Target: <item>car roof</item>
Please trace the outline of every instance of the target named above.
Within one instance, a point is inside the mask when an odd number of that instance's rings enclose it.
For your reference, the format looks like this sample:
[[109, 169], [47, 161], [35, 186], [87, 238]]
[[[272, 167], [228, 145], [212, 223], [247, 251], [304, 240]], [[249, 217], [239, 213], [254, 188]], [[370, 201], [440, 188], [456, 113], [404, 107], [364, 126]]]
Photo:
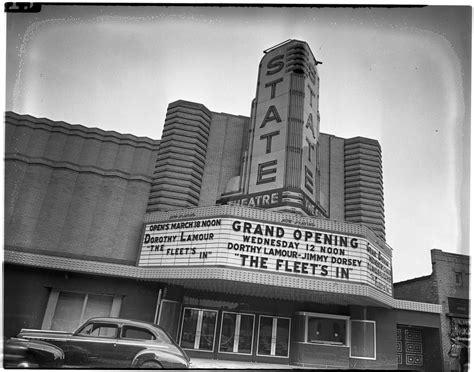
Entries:
[[102, 322], [119, 323], [121, 324], [146, 326], [151, 327], [162, 329], [159, 325], [144, 321], [131, 319], [122, 318], [110, 317], [95, 317], [88, 319], [84, 324], [91, 321]]
[[158, 330], [166, 334], [169, 339], [173, 342], [173, 338], [171, 336], [164, 328], [159, 325], [149, 322], [138, 320], [114, 317], [94, 317], [89, 319], [80, 325], [74, 332], [78, 331], [86, 324], [92, 321], [97, 322], [113, 323], [117, 323], [123, 325], [140, 326], [153, 329]]

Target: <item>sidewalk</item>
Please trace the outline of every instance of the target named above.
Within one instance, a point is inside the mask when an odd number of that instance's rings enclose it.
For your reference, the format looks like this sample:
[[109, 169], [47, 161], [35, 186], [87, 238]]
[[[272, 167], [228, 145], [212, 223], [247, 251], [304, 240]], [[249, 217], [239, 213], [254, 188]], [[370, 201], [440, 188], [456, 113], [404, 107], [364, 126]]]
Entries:
[[199, 358], [191, 358], [191, 368], [194, 369], [267, 369], [271, 370], [282, 369], [294, 369], [299, 367], [283, 364], [260, 363], [248, 362], [237, 361], [221, 360], [205, 359]]

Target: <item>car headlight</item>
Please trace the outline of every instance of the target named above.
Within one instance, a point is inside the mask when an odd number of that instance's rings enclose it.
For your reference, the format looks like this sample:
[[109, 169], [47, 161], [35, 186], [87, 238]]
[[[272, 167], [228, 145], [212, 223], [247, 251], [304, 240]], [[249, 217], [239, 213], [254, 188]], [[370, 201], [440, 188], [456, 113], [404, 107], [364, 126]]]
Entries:
[[40, 367], [36, 364], [32, 364], [26, 361], [22, 361], [24, 362], [20, 362], [17, 366], [17, 368], [37, 368]]

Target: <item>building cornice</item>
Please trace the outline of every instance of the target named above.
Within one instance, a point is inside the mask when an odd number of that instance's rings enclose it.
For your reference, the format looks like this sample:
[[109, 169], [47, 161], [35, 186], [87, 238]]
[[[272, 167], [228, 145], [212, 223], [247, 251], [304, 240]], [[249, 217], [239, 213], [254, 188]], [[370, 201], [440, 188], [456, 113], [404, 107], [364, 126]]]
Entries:
[[19, 126], [25, 126], [34, 129], [41, 129], [53, 132], [61, 132], [65, 134], [74, 134], [86, 138], [94, 138], [103, 141], [108, 141], [123, 145], [128, 144], [135, 147], [144, 147], [150, 150], [156, 150], [161, 140], [157, 140], [146, 137], [140, 137], [130, 134], [122, 134], [115, 131], [107, 131], [97, 128], [91, 128], [76, 124], [72, 124], [61, 121], [55, 121], [45, 118], [38, 118], [25, 114], [18, 114], [8, 110], [5, 114], [5, 120], [7, 124], [10, 123]]
[[6, 153], [4, 159], [6, 161], [17, 161], [25, 163], [29, 165], [39, 165], [57, 169], [66, 169], [74, 172], [83, 173], [90, 173], [105, 177], [115, 177], [131, 181], [142, 181], [151, 184], [153, 180], [151, 176], [144, 174], [133, 174], [122, 171], [118, 169], [110, 170], [105, 169], [92, 165], [78, 165], [71, 162], [63, 161], [56, 161], [40, 157], [35, 157], [35, 158], [15, 153]]

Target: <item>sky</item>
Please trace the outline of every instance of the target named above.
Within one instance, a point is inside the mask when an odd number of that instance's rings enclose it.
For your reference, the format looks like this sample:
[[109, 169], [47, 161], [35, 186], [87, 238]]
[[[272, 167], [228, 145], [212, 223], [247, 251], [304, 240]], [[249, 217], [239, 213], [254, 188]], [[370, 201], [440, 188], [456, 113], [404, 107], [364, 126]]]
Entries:
[[430, 249], [469, 254], [469, 182], [471, 94], [471, 9], [467, 7], [451, 7], [395, 8], [319, 7], [136, 6], [43, 5], [41, 13], [8, 13], [6, 25], [6, 110], [75, 124], [160, 139], [168, 104], [180, 99], [202, 103], [211, 111], [250, 116], [250, 103], [255, 96], [258, 67], [264, 50], [289, 39], [306, 40], [319, 62], [321, 131], [344, 138], [363, 136], [378, 140], [382, 148], [386, 233], [387, 242], [393, 249], [394, 282], [431, 274]]

